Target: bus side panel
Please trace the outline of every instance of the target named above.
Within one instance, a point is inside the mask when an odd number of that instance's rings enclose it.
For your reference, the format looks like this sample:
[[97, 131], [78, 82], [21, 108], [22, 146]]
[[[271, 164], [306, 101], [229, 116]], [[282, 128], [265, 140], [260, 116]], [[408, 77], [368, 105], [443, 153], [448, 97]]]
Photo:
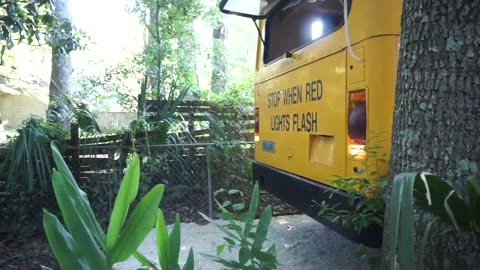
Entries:
[[256, 91], [255, 104], [259, 111], [260, 127], [259, 140], [256, 144], [256, 161], [282, 170], [327, 184], [333, 175], [345, 175], [346, 134], [345, 130], [347, 114], [346, 105], [346, 51], [339, 52], [318, 60], [256, 85]]
[[[363, 62], [358, 62], [349, 55], [347, 55], [347, 94], [358, 91], [366, 91], [367, 97], [367, 148], [371, 150], [368, 155], [368, 160], [364, 158], [354, 158], [348, 155], [346, 157], [346, 177], [358, 177], [357, 171], [365, 171], [360, 176], [366, 177], [373, 180], [388, 173], [388, 167], [390, 156], [391, 135], [393, 122], [394, 98], [396, 81], [398, 52], [399, 48], [398, 43], [398, 36], [392, 35], [371, 38], [352, 47], [355, 52], [365, 52], [361, 56]], [[364, 71], [363, 79], [357, 79], [358, 76], [348, 76], [351, 73], [355, 73], [361, 66]], [[347, 152], [350, 148], [348, 137], [347, 139]]]

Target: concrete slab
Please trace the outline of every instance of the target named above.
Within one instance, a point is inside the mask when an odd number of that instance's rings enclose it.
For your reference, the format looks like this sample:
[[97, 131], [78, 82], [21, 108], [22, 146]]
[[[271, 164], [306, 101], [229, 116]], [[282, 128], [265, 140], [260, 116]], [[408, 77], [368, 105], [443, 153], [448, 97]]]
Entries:
[[[364, 264], [356, 254], [359, 245], [346, 239], [305, 215], [294, 215], [290, 216], [275, 217], [272, 221], [268, 236], [267, 246], [275, 243], [278, 255], [279, 269], [289, 270], [296, 269], [306, 270], [355, 269], [369, 269], [368, 265]], [[223, 233], [212, 224], [204, 225], [190, 223], [181, 225], [182, 241], [180, 259], [182, 263], [186, 260], [190, 247], [193, 247], [195, 255], [195, 269], [202, 270], [208, 270], [225, 269], [220, 265], [204, 257], [200, 254], [215, 254], [216, 246], [222, 244]], [[158, 262], [155, 241], [154, 231], [152, 231], [141, 246], [140, 251], [150, 259]], [[116, 265], [115, 269], [119, 270], [136, 269], [141, 266], [133, 257], [127, 261]], [[231, 258], [235, 258], [239, 253], [231, 254]]]

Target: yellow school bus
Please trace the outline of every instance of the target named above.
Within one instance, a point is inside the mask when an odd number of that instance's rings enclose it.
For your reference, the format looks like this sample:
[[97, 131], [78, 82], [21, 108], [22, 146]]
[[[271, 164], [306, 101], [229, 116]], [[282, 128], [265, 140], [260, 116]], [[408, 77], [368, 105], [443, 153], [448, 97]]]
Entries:
[[[331, 185], [335, 175], [346, 178], [354, 176], [361, 166], [365, 144], [377, 133], [384, 133], [383, 151], [388, 161], [393, 115], [402, 4], [399, 0], [224, 0], [220, 4], [221, 12], [252, 18], [258, 30], [258, 41], [255, 80], [255, 134], [256, 148], [253, 177], [266, 190], [350, 238], [372, 246], [380, 245], [380, 232], [374, 228], [359, 235], [344, 230], [319, 218], [312, 201], [321, 201], [331, 194], [324, 192]], [[346, 200], [346, 194], [337, 191], [333, 200]], [[386, 165], [375, 169], [381, 174], [389, 171]]]

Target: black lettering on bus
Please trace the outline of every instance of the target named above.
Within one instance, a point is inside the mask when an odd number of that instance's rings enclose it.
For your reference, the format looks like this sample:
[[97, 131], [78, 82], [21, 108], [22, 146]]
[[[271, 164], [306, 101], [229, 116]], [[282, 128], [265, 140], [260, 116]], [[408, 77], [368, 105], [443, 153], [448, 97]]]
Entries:
[[274, 131], [289, 131], [290, 129], [290, 124], [289, 119], [290, 121], [290, 117], [288, 114], [285, 114], [281, 115], [272, 115], [271, 118], [271, 130]]
[[306, 102], [309, 102], [310, 100], [310, 82], [307, 82], [306, 85]]
[[306, 113], [299, 113], [301, 114], [295, 113], [293, 115], [293, 131], [298, 132], [317, 132], [318, 128], [318, 116], [317, 112], [308, 112]]
[[275, 108], [279, 106], [281, 97], [281, 92], [280, 91], [276, 91], [268, 94], [268, 108]]
[[293, 86], [289, 88], [284, 89], [283, 92], [283, 97], [284, 105], [288, 105], [302, 103], [302, 86], [300, 85], [296, 85], [298, 86]]
[[321, 80], [315, 80], [317, 81], [307, 82], [306, 85], [306, 101], [308, 102], [313, 101], [317, 101], [321, 100], [323, 93], [323, 84]]
[[318, 128], [317, 130], [318, 121], [317, 112], [314, 112], [312, 116], [312, 130], [309, 132], [317, 132]]

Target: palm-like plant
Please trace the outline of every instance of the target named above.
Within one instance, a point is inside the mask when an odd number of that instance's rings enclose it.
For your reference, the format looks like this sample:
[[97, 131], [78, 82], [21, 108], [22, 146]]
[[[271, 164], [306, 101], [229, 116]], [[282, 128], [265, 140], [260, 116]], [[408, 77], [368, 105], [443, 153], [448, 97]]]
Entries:
[[389, 218], [388, 223], [390, 232], [388, 260], [390, 264], [389, 269], [415, 269], [415, 265], [419, 269], [423, 269], [422, 263], [423, 259], [423, 250], [432, 225], [434, 221], [428, 223], [420, 245], [419, 256], [415, 259], [414, 240], [414, 228], [413, 205], [414, 203], [424, 211], [433, 215], [433, 217], [448, 225], [452, 230], [459, 231], [480, 233], [480, 177], [470, 177], [467, 181], [467, 190], [465, 198], [460, 195], [448, 182], [439, 177], [426, 173], [404, 173], [396, 176], [393, 184]]
[[67, 134], [66, 130], [59, 124], [47, 123], [42, 119], [38, 117], [33, 117], [25, 121], [24, 127], [18, 130], [19, 134], [11, 143], [9, 151], [3, 165], [3, 170], [8, 171], [7, 186], [9, 191], [27, 190], [25, 191], [43, 190], [49, 185], [51, 177], [52, 160], [50, 146], [50, 142], [54, 140], [61, 142], [65, 141]]

